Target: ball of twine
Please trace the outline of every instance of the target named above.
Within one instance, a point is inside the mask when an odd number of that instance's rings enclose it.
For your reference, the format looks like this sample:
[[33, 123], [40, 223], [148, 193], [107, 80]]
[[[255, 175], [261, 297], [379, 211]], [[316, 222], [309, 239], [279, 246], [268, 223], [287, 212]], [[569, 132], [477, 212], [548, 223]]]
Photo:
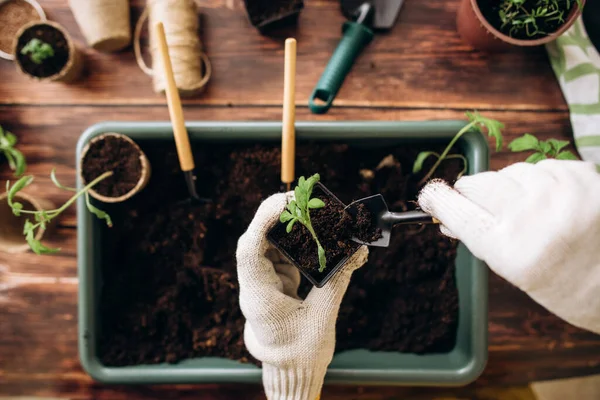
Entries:
[[147, 19], [150, 26], [154, 26], [159, 22], [163, 22], [177, 88], [182, 96], [190, 96], [201, 91], [209, 81], [212, 72], [210, 61], [202, 49], [202, 45], [198, 33], [199, 26], [198, 17], [198, 9], [194, 0], [148, 0], [147, 5], [136, 25], [134, 35], [134, 51], [138, 65], [145, 73], [153, 77], [154, 92], [164, 93], [166, 85], [162, 63], [158, 62], [160, 56], [157, 42], [155, 36], [154, 29], [149, 29], [150, 37], [149, 47], [153, 62], [152, 68], [148, 67], [142, 56], [140, 40], [143, 25]]

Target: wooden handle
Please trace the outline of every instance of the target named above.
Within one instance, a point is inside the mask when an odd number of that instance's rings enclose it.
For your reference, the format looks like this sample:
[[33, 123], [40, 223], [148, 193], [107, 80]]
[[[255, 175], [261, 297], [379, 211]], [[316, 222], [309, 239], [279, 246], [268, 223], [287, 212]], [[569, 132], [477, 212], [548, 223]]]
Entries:
[[292, 38], [288, 38], [285, 43], [284, 80], [283, 113], [282, 122], [281, 177], [281, 181], [289, 186], [295, 179], [295, 90], [296, 62], [296, 40]]
[[173, 127], [173, 131], [179, 160], [182, 172], [191, 171], [195, 168], [188, 134], [185, 125], [180, 97], [176, 85], [166, 39], [163, 23], [159, 22], [155, 27], [156, 37], [164, 69], [166, 84], [166, 94], [170, 117]]

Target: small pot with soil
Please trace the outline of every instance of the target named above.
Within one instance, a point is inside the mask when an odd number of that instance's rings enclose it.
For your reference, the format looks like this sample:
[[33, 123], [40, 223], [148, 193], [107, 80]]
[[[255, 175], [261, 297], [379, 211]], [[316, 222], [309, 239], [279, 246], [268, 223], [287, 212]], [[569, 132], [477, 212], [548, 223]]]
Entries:
[[13, 45], [14, 39], [21, 28], [27, 24], [36, 21], [45, 21], [46, 17], [45, 12], [35, 0], [0, 0], [0, 58], [12, 61], [15, 59], [13, 52]]
[[[15, 216], [11, 210], [7, 200], [8, 196], [7, 192], [0, 195], [0, 251], [12, 254], [21, 253], [28, 251], [30, 247], [25, 238], [23, 232], [24, 223], [28, 216], [26, 215]], [[54, 207], [52, 203], [44, 199], [39, 199], [25, 193], [17, 193], [14, 198], [27, 209], [38, 211], [54, 209]], [[45, 229], [40, 229], [35, 232], [35, 240], [40, 241], [45, 233]]]
[[135, 142], [127, 136], [116, 133], [107, 133], [96, 137], [90, 141], [82, 151], [80, 161], [80, 172], [82, 180], [85, 184], [92, 181], [107, 171], [112, 171], [113, 175], [100, 182], [89, 191], [91, 196], [105, 203], [116, 203], [125, 201], [141, 191], [149, 181], [150, 175], [150, 164], [145, 154]]
[[81, 52], [63, 27], [56, 23], [48, 21], [34, 22], [24, 25], [17, 34], [13, 47], [17, 69], [24, 74], [37, 80], [43, 81], [72, 82], [80, 76], [83, 69], [83, 56]]
[[351, 239], [355, 237], [359, 238], [365, 242], [371, 242], [377, 239], [380, 234], [373, 225], [371, 216], [365, 207], [359, 208], [355, 217], [345, 211], [345, 205], [331, 192], [319, 182], [320, 176], [316, 174], [307, 179], [301, 177], [295, 190], [295, 199], [290, 202], [280, 218], [280, 222], [267, 235], [268, 240], [297, 267], [304, 276], [314, 285], [319, 288], [334, 276], [355, 252], [359, 249], [360, 245]]
[[270, 30], [284, 27], [295, 24], [301, 11], [304, 7], [304, 0], [244, 0], [248, 16], [251, 23], [260, 30], [262, 34]]
[[511, 45], [518, 46], [538, 46], [551, 42], [567, 30], [581, 14], [586, 0], [461, 0], [457, 16], [457, 30], [463, 40], [479, 50], [496, 51], [501, 51], [509, 49]]

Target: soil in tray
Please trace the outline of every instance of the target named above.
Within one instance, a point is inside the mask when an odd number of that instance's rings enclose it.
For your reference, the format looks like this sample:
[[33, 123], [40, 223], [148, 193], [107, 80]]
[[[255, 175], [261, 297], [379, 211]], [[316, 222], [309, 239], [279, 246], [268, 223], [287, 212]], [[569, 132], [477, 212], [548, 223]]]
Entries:
[[[204, 356], [218, 356], [246, 362], [255, 362], [243, 346], [244, 319], [239, 307], [235, 259], [235, 250], [239, 236], [245, 231], [261, 201], [279, 190], [279, 148], [262, 145], [203, 144], [194, 149], [198, 174], [200, 195], [214, 199], [213, 205], [196, 205], [181, 202], [187, 194], [174, 149], [165, 150], [166, 145], [139, 143], [152, 163], [162, 167], [155, 170], [146, 189], [130, 200], [126, 208], [119, 204], [106, 207], [116, 224], [110, 231], [101, 225], [103, 254], [100, 317], [99, 355], [104, 364], [114, 366], [169, 362]], [[396, 227], [389, 249], [371, 249], [368, 263], [355, 273], [342, 304], [337, 325], [337, 351], [358, 348], [419, 353], [446, 352], [454, 348], [458, 315], [458, 294], [454, 276], [455, 242], [440, 235], [438, 227]], [[403, 146], [393, 146], [365, 151], [343, 144], [316, 144], [297, 147], [297, 174], [307, 176], [319, 171], [323, 184], [345, 203], [381, 192], [393, 211], [413, 210], [420, 176], [411, 176], [412, 163], [420, 149]], [[452, 160], [443, 164], [439, 177], [453, 179], [461, 169], [460, 161]], [[377, 170], [378, 163], [391, 153], [396, 160]], [[305, 295], [312, 286], [304, 280], [299, 291]]]
[[142, 170], [141, 155], [138, 149], [130, 142], [114, 136], [108, 136], [101, 140], [97, 141], [91, 145], [83, 160], [82, 167], [82, 174], [85, 182], [89, 183], [99, 176], [108, 171], [112, 171], [113, 175], [99, 182], [94, 188], [96, 192], [104, 196], [111, 197], [119, 197], [125, 195], [135, 187], [141, 178]]
[[[558, 4], [562, 6], [563, 14], [563, 21], [556, 20], [550, 21], [543, 18], [537, 18], [536, 23], [539, 31], [545, 33], [540, 33], [530, 36], [522, 28], [512, 35], [510, 32], [513, 25], [507, 25], [502, 28], [502, 21], [499, 14], [501, 8], [502, 2], [498, 0], [478, 0], [478, 4], [482, 14], [489, 23], [501, 32], [516, 39], [529, 40], [537, 39], [546, 36], [555, 32], [565, 23], [573, 7], [577, 7], [577, 0], [559, 0]], [[535, 0], [526, 0], [524, 6], [528, 10], [537, 4]]]
[[267, 21], [273, 21], [286, 16], [302, 7], [304, 1], [300, 0], [245, 0], [246, 8], [253, 25], [258, 25]]
[[277, 224], [270, 234], [270, 238], [276, 241], [279, 247], [285, 251], [302, 269], [316, 280], [320, 281], [325, 277], [342, 261], [356, 252], [360, 245], [350, 239], [354, 237], [370, 242], [381, 238], [381, 233], [372, 224], [371, 214], [362, 204], [358, 211], [357, 216], [354, 218], [344, 210], [344, 205], [336, 199], [331, 197], [318, 187], [316, 187], [311, 198], [320, 198], [325, 204], [324, 208], [310, 210], [311, 222], [320, 241], [326, 252], [327, 266], [321, 273], [319, 267], [317, 245], [309, 231], [298, 222], [289, 234], [286, 231], [286, 224]]
[[[70, 53], [67, 41], [63, 33], [51, 26], [47, 25], [36, 25], [26, 30], [19, 38], [16, 55], [23, 70], [33, 76], [43, 78], [52, 76], [60, 72], [68, 62]], [[21, 54], [21, 50], [34, 38], [51, 45], [54, 51], [54, 56], [48, 58], [39, 64], [33, 62], [28, 54]]]

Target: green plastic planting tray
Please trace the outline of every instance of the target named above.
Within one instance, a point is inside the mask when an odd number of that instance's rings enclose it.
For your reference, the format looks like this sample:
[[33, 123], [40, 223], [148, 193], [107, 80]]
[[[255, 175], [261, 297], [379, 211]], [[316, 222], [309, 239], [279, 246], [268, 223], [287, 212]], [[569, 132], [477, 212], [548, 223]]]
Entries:
[[[328, 370], [326, 382], [361, 385], [464, 385], [476, 379], [484, 369], [487, 357], [487, 269], [483, 262], [476, 259], [461, 243], [456, 262], [456, 278], [459, 294], [459, 320], [456, 346], [450, 353], [423, 355], [357, 350], [346, 351], [336, 355]], [[101, 223], [86, 211], [84, 201], [81, 197], [78, 202], [79, 346], [80, 359], [85, 371], [97, 381], [115, 384], [212, 383], [228, 382], [257, 383], [261, 382], [261, 370], [255, 366], [217, 358], [198, 358], [186, 360], [174, 365], [167, 364], [112, 367], [102, 365], [97, 353], [99, 319], [98, 315], [103, 257], [98, 238]], [[433, 121], [425, 122], [301, 122], [296, 125], [297, 141], [343, 141], [352, 145], [367, 148], [405, 144], [431, 142], [447, 143], [465, 124], [461, 121]], [[192, 142], [280, 142], [281, 124], [269, 122], [191, 122], [187, 126]], [[108, 122], [92, 126], [81, 136], [77, 148], [77, 160], [86, 143], [95, 136], [108, 132], [120, 132], [141, 143], [145, 141], [163, 141], [166, 146], [174, 146], [171, 125], [165, 122]], [[489, 154], [487, 141], [481, 134], [473, 132], [462, 137], [458, 145], [468, 160], [468, 174], [487, 170]]]

